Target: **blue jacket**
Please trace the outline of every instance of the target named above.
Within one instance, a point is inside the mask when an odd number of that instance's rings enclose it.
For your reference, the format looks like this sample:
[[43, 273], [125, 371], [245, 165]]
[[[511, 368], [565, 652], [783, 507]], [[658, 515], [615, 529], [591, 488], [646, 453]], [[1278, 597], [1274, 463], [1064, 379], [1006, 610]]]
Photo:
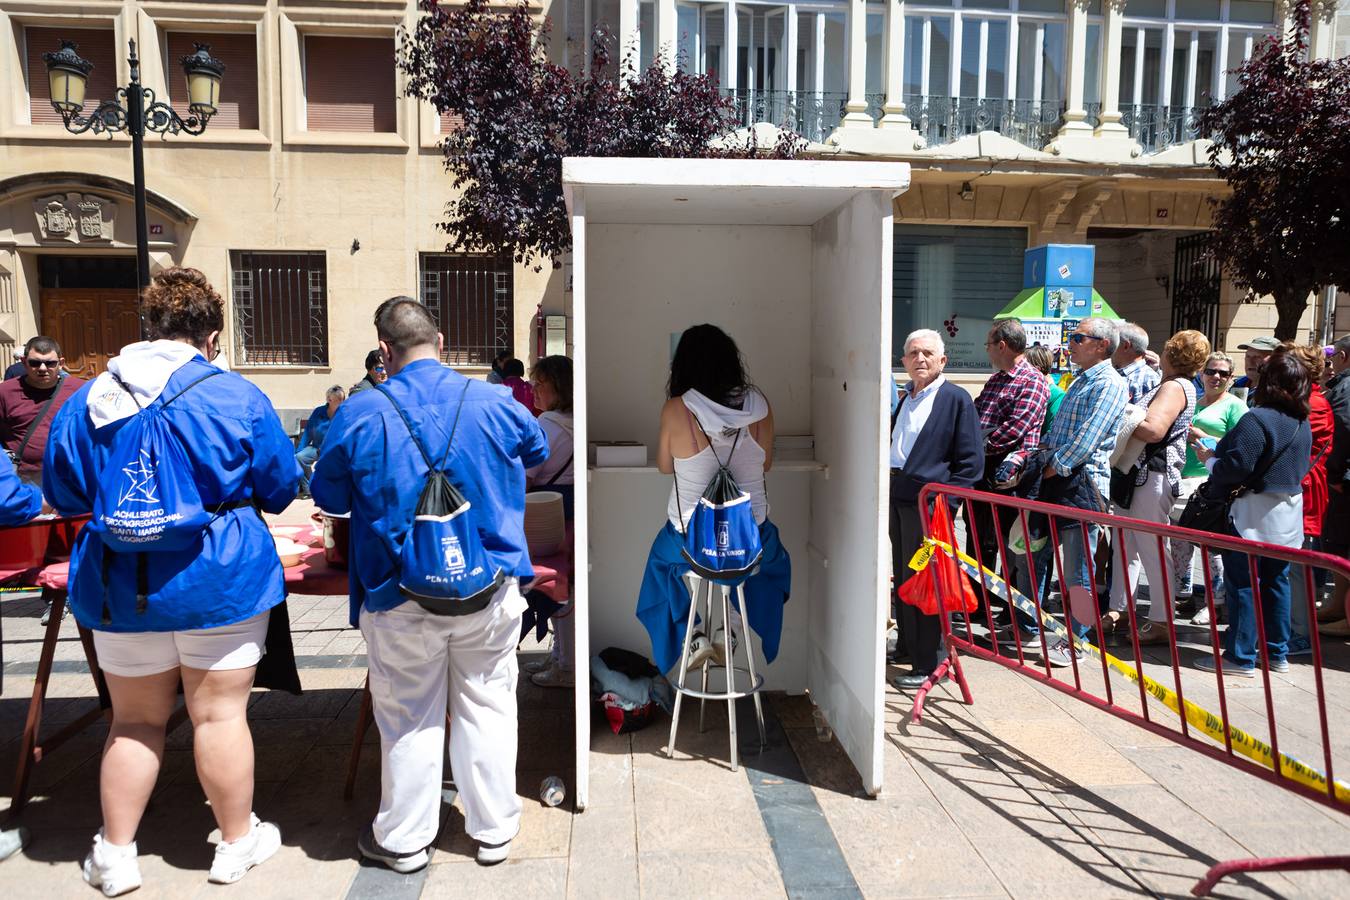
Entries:
[[[136, 613], [136, 554], [110, 553], [106, 597], [112, 622], [104, 626], [100, 618], [105, 597], [103, 544], [99, 535], [86, 528], [81, 531], [71, 555], [70, 602], [78, 622], [86, 627], [117, 632], [171, 631], [208, 628], [243, 621], [285, 600], [282, 568], [266, 525], [254, 509], [245, 507], [222, 512], [204, 531], [198, 548], [184, 552], [148, 552], [149, 600], [145, 613]], [[265, 512], [280, 513], [295, 498], [300, 471], [292, 445], [269, 401], [258, 388], [237, 374], [226, 373], [207, 380], [176, 399], [164, 412], [192, 462], [192, 478], [206, 507], [248, 499]], [[87, 410], [89, 383], [68, 399], [54, 419], [43, 464], [43, 493], [61, 515], [90, 514], [114, 439], [130, 418], [93, 430]], [[173, 396], [214, 367], [197, 356], [171, 376], [158, 403]]]
[[26, 484], [20, 480], [10, 459], [7, 454], [0, 454], [0, 526], [6, 527], [22, 524], [32, 519], [42, 511], [42, 493], [36, 485]]
[[[681, 552], [685, 539], [668, 520], [653, 542], [638, 599], [637, 616], [649, 633], [654, 660], [661, 672], [668, 673], [678, 664], [683, 645], [691, 598], [682, 576], [691, 569]], [[760, 638], [765, 660], [770, 663], [776, 658], [781, 638], [784, 605], [790, 599], [791, 567], [789, 555], [781, 543], [776, 525], [766, 520], [760, 527], [763, 554], [757, 574], [746, 581], [744, 587], [750, 627]]]
[[[962, 388], [946, 380], [938, 388], [929, 417], [903, 467], [892, 480], [892, 495], [905, 503], [915, 503], [922, 488], [931, 482], [962, 487], [973, 487], [981, 478], [984, 468], [984, 449], [978, 414], [970, 395]], [[896, 422], [893, 418], [890, 435], [893, 442]], [[901, 395], [907, 401], [908, 391]]]
[[307, 423], [296, 448], [297, 452], [310, 446], [318, 450], [322, 448], [332, 422], [327, 410], [326, 403], [314, 409], [308, 418]]
[[[326, 512], [351, 514], [349, 566], [351, 625], [357, 625], [361, 608], [382, 612], [405, 602], [398, 585], [398, 558], [429, 470], [394, 406], [382, 392], [368, 389], [345, 401], [334, 417], [310, 485], [315, 503]], [[548, 443], [535, 418], [503, 387], [471, 382], [446, 467], [477, 515], [481, 538], [491, 560], [508, 575], [528, 580], [533, 574], [524, 534], [525, 468], [538, 465], [548, 458]], [[435, 461], [444, 453], [466, 378], [432, 359], [415, 361], [384, 383], [418, 429]]]

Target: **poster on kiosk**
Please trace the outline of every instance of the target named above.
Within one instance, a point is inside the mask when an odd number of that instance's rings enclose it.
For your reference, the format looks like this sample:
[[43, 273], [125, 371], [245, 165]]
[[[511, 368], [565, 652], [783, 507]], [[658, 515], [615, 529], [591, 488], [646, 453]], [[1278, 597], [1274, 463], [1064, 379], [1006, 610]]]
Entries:
[[[905, 163], [807, 161], [568, 158], [562, 168], [573, 239], [570, 309], [574, 356], [574, 442], [592, 449], [587, 474], [575, 484], [576, 802], [586, 807], [593, 712], [587, 659], [611, 646], [652, 657], [652, 639], [635, 613], [650, 549], [666, 523], [673, 479], [656, 468], [657, 436], [675, 342], [689, 326], [714, 323], [737, 341], [750, 379], [771, 403], [775, 429], [774, 456], [765, 480], [770, 517], [791, 560], [791, 579], [776, 657], [768, 662], [754, 621], [740, 639], [739, 659], [748, 643], [767, 691], [808, 692], [873, 794], [882, 790], [884, 631], [889, 611], [890, 558], [887, 525], [889, 391], [883, 389], [891, 369], [893, 201], [910, 183]], [[697, 702], [686, 701], [680, 727], [697, 725]], [[752, 753], [754, 728], [742, 729], [740, 746]], [[663, 716], [651, 728], [670, 728]]]

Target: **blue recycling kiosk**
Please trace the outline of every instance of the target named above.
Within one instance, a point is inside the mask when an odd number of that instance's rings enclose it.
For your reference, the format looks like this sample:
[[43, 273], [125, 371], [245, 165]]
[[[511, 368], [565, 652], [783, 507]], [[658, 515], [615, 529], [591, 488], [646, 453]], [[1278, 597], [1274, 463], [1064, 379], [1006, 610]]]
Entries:
[[994, 319], [1018, 318], [1026, 330], [1029, 345], [1041, 344], [1062, 356], [1067, 334], [1077, 327], [1078, 321], [1089, 316], [1120, 318], [1103, 297], [1092, 288], [1096, 248], [1091, 245], [1049, 244], [1025, 250], [1023, 272], [1023, 289]]

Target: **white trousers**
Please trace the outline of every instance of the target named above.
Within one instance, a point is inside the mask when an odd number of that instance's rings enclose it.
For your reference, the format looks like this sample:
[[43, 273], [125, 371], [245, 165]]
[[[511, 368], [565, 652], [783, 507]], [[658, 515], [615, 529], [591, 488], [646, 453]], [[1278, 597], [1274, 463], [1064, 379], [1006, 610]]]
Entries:
[[[1164, 538], [1162, 555], [1158, 550], [1158, 539], [1151, 535], [1116, 531], [1117, 540], [1123, 540], [1128, 567], [1122, 567], [1120, 546], [1113, 545], [1113, 573], [1110, 597], [1110, 610], [1124, 613], [1128, 607], [1125, 578], [1128, 574], [1131, 595], [1137, 599], [1138, 580], [1141, 566], [1148, 579], [1151, 603], [1148, 617], [1150, 621], [1165, 623], [1172, 598], [1165, 589], [1173, 590], [1176, 584], [1168, 541]], [[1165, 472], [1149, 471], [1144, 484], [1136, 487], [1130, 507], [1116, 507], [1119, 515], [1160, 524], [1168, 523], [1173, 500]]]
[[386, 612], [361, 612], [360, 625], [367, 647], [374, 716], [381, 736], [382, 788], [380, 807], [373, 824], [374, 839], [384, 848], [398, 854], [421, 851], [435, 840], [440, 822], [446, 711], [451, 715], [450, 757], [456, 785], [464, 806], [467, 835], [480, 842], [496, 844], [515, 838], [522, 807], [515, 789], [517, 746], [517, 664], [515, 651], [524, 604], [515, 579], [509, 579], [486, 610], [465, 617], [437, 616], [410, 601]]

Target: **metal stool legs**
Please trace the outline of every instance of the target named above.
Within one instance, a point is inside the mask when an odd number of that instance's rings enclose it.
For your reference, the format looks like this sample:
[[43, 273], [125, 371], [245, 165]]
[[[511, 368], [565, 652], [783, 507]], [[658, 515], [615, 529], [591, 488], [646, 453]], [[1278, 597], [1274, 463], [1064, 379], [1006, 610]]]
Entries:
[[[731, 586], [716, 584], [721, 602], [721, 614], [723, 665], [717, 665], [706, 659], [701, 666], [701, 686], [697, 690], [687, 686], [692, 637], [700, 605], [703, 605], [703, 621], [710, 631], [713, 620], [713, 583], [703, 578], [692, 578], [690, 609], [677, 681], [673, 685], [676, 692], [667, 752], [668, 757], [673, 758], [683, 696], [687, 695], [700, 700], [699, 730], [703, 731], [706, 700], [725, 700], [727, 704], [730, 736], [730, 761], [733, 772], [739, 769], [738, 726], [736, 712], [736, 700], [748, 696], [753, 697], [761, 747], [767, 743], [760, 692], [764, 681], [757, 673], [750, 638], [752, 633], [745, 607], [744, 591], [740, 586], [736, 587], [746, 639], [746, 668], [741, 670], [749, 677], [749, 686], [744, 690], [737, 690], [735, 658], [730, 621]], [[709, 668], [722, 668], [726, 674], [726, 687], [724, 691], [709, 691], [707, 683]]]

